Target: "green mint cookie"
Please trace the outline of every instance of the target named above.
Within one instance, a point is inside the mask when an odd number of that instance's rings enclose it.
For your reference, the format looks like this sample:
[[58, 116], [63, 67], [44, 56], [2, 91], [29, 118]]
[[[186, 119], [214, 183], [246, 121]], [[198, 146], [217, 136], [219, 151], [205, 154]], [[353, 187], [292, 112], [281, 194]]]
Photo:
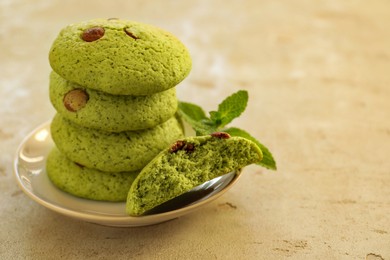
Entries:
[[239, 137], [231, 137], [225, 133], [216, 133], [208, 136], [189, 137], [178, 141], [163, 151], [146, 166], [142, 170], [133, 183], [130, 188], [127, 200], [126, 210], [129, 215], [141, 215], [147, 211], [171, 199], [180, 195], [205, 182], [212, 179], [243, 167], [250, 164], [259, 162], [262, 158], [262, 153], [256, 144], [247, 139]]
[[189, 74], [192, 64], [188, 50], [175, 36], [157, 27], [137, 22], [114, 19], [96, 19], [88, 21], [72, 24], [62, 29], [52, 45], [49, 55], [50, 64], [54, 71], [67, 80], [78, 84], [84, 87], [90, 88], [117, 95], [148, 95], [166, 90], [175, 86], [179, 83]]
[[50, 76], [50, 98], [51, 102], [57, 111], [64, 117], [73, 122], [86, 127], [112, 132], [118, 132], [151, 128], [166, 121], [174, 115], [177, 109], [176, 87], [168, 90], [146, 96], [113, 95], [91, 89], [85, 88], [64, 79], [53, 71]]
[[58, 149], [63, 153], [71, 160], [83, 166], [109, 172], [133, 171], [141, 169], [161, 151], [175, 140], [183, 137], [183, 132], [181, 124], [174, 116], [162, 124], [150, 129], [134, 131], [127, 131], [118, 133], [114, 133], [83, 127], [68, 120], [57, 113], [52, 122], [51, 127], [51, 136]]
[[94, 200], [105, 201], [125, 201], [128, 193], [129, 187], [136, 177], [139, 171], [129, 172], [113, 172], [107, 173], [81, 166], [67, 159], [57, 148], [53, 148], [49, 154], [47, 159], [46, 170], [49, 178], [54, 185], [63, 191], [78, 197]]

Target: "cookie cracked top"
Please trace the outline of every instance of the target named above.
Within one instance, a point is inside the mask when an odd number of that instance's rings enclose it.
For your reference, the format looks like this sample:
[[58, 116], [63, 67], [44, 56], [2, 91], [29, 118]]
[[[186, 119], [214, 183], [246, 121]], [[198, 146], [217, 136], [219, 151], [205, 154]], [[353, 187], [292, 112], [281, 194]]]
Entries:
[[190, 55], [183, 43], [170, 33], [154, 26], [137, 22], [115, 19], [96, 19], [88, 21], [69, 25], [62, 29], [51, 47], [49, 55], [49, 61], [53, 70], [68, 81], [73, 82], [85, 87], [116, 95], [148, 95], [166, 90], [176, 86], [189, 74], [192, 64]]

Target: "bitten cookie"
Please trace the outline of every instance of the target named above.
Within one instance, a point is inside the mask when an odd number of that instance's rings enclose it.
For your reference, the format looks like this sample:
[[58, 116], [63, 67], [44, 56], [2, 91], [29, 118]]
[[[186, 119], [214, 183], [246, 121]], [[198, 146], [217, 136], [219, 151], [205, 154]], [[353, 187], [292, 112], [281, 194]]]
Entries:
[[66, 155], [71, 160], [86, 167], [109, 172], [134, 171], [142, 168], [162, 150], [169, 146], [174, 141], [183, 137], [183, 130], [179, 121], [174, 116], [162, 124], [150, 129], [135, 131], [128, 131], [117, 133], [113, 133], [82, 127], [66, 119], [57, 113], [54, 118], [51, 125], [51, 133], [53, 140], [60, 151]]
[[138, 171], [132, 172], [107, 173], [81, 166], [67, 159], [57, 148], [53, 148], [49, 154], [47, 160], [46, 169], [48, 176], [52, 183], [60, 189], [75, 196], [92, 200], [107, 201], [125, 201], [128, 193], [129, 188], [139, 172]]
[[209, 136], [190, 137], [177, 141], [169, 148], [165, 149], [146, 166], [145, 166], [132, 184], [128, 194], [126, 210], [129, 215], [141, 215], [147, 211], [169, 200], [182, 194], [207, 181], [230, 172], [234, 170], [238, 170], [247, 165], [261, 161], [262, 157], [262, 153], [258, 146], [250, 140], [239, 137], [231, 137], [226, 133], [216, 133]]
[[161, 92], [146, 96], [111, 95], [103, 92], [85, 88], [64, 79], [53, 71], [50, 76], [50, 99], [52, 104], [61, 115], [71, 121], [83, 126], [111, 132], [117, 132], [142, 129], [151, 128], [166, 121], [174, 115], [177, 109], [177, 104], [176, 89], [174, 88]]
[[72, 24], [62, 29], [52, 46], [49, 55], [50, 64], [54, 71], [64, 78], [85, 87], [90, 88], [117, 95], [148, 95], [166, 90], [175, 86], [179, 83], [189, 74], [192, 64], [188, 50], [175, 36], [163, 30], [153, 26], [137, 22], [114, 19], [96, 19], [84, 22]]

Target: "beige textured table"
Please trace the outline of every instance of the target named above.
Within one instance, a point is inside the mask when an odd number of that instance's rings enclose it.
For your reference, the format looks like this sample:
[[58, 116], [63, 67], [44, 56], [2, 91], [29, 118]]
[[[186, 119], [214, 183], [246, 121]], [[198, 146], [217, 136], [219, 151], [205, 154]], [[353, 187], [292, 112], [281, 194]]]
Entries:
[[[311, 1], [307, 0], [285, 1], [260, 0], [214, 1], [117, 1], [1, 0], [0, 6], [0, 259], [258, 259], [390, 259], [390, 2], [386, 0], [360, 1]], [[254, 134], [273, 151], [278, 163], [278, 172], [273, 172], [254, 166], [246, 168], [243, 176], [229, 192], [211, 204], [193, 213], [162, 224], [138, 228], [113, 228], [91, 224], [69, 218], [51, 211], [31, 200], [21, 191], [14, 180], [12, 164], [16, 148], [26, 134], [42, 122], [50, 119], [55, 113], [48, 100], [48, 75], [50, 71], [47, 56], [50, 45], [60, 29], [67, 24], [97, 17], [118, 17], [155, 24], [176, 34], [190, 49], [194, 63], [192, 73], [178, 88], [179, 99], [200, 104], [207, 110], [212, 110], [222, 98], [240, 89], [247, 89], [251, 100], [244, 115], [232, 123]]]

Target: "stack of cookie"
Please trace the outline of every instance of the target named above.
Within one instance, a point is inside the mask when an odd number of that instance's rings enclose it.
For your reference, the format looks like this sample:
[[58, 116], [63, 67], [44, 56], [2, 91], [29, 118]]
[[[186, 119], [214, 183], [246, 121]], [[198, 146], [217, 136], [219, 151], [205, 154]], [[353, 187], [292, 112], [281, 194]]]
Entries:
[[51, 124], [51, 134], [56, 146], [48, 156], [47, 165], [47, 172], [50, 179], [57, 187], [76, 196], [95, 200], [116, 201], [124, 201], [132, 182], [142, 168], [162, 150], [183, 136], [183, 127], [175, 115], [177, 108], [176, 87], [188, 74], [191, 68], [191, 59], [185, 46], [171, 34], [158, 28], [145, 24], [115, 19], [99, 19], [76, 24], [72, 24], [64, 28], [54, 42], [50, 51], [49, 60], [53, 71], [50, 76], [50, 99], [57, 112]]

